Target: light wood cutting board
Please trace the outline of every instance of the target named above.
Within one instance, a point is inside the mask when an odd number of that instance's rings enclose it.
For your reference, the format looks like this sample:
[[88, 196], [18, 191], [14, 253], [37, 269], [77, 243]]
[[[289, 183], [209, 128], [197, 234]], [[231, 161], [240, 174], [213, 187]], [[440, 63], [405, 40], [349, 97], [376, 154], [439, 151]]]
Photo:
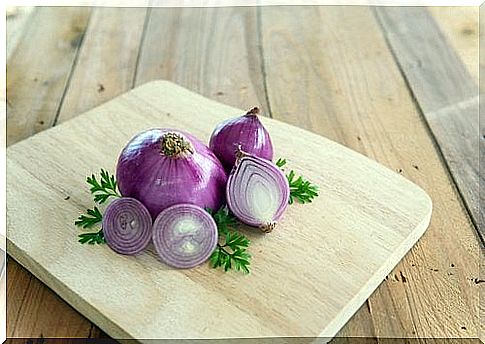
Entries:
[[212, 269], [206, 264], [191, 270], [174, 270], [158, 261], [152, 248], [137, 258], [117, 255], [106, 246], [81, 245], [76, 241], [80, 230], [72, 224], [78, 215], [94, 205], [84, 178], [102, 167], [114, 172], [118, 154], [129, 139], [138, 132], [151, 127], [169, 127], [187, 130], [206, 142], [216, 124], [243, 111], [215, 102], [166, 81], [156, 81], [144, 85], [74, 119], [7, 148], [7, 234], [9, 254], [55, 291], [69, 303], [114, 338], [221, 338], [244, 337], [333, 337], [423, 234], [429, 224], [432, 206], [431, 200], [423, 190], [396, 173], [357, 153], [325, 138], [275, 120], [261, 118], [271, 135], [275, 149], [275, 157], [285, 157], [290, 167], [320, 186], [320, 195], [312, 204], [291, 204], [275, 232], [265, 235], [254, 229], [242, 229], [253, 240], [249, 250], [253, 255], [250, 275]]

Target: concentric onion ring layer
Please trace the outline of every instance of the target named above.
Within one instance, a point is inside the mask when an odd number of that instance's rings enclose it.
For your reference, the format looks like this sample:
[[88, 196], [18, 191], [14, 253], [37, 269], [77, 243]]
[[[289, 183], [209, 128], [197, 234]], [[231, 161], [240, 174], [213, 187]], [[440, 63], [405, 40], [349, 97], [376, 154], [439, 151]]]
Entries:
[[246, 156], [241, 159], [233, 174], [229, 177], [226, 196], [229, 207], [231, 210], [239, 219], [247, 224], [258, 227], [270, 224], [280, 218], [288, 204], [289, 190], [287, 179], [280, 170], [270, 162], [266, 160], [252, 156]]
[[161, 212], [157, 217], [153, 226], [153, 242], [159, 256], [162, 261], [171, 266], [178, 268], [189, 268], [194, 267], [202, 263], [208, 259], [216, 247], [218, 234], [216, 225], [213, 219], [209, 213], [203, 209], [197, 206], [189, 204], [179, 204], [168, 208]]
[[150, 214], [145, 206], [139, 201], [133, 198], [123, 197], [112, 202], [107, 208], [103, 217], [103, 232], [107, 243], [110, 248], [119, 253], [129, 255], [135, 255], [141, 252], [149, 243], [151, 236], [151, 230], [152, 220]]

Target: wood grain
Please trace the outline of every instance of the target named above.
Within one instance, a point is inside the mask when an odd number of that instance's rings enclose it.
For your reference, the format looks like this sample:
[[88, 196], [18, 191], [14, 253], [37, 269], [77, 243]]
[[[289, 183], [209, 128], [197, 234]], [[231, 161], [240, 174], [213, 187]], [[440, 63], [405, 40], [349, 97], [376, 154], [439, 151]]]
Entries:
[[[5, 270], [2, 275], [0, 277], [0, 301], [1, 299], [0, 306], [0, 321], [4, 324], [6, 325], [6, 319], [7, 321], [6, 314], [7, 301], [6, 298], [6, 275]], [[6, 336], [6, 326], [2, 326], [0, 330], [0, 338], [4, 340], [5, 342]]]
[[[60, 297], [50, 290], [40, 281], [36, 278], [30, 278], [30, 274], [19, 273], [18, 269], [22, 269], [22, 267], [12, 260], [9, 262], [7, 270], [8, 278], [14, 281], [9, 282], [10, 288], [7, 292], [9, 300], [9, 307], [16, 307], [15, 311], [9, 309], [9, 314], [14, 314], [18, 316], [11, 318], [7, 318], [7, 337], [30, 337], [37, 338], [44, 337], [48, 334], [54, 334], [60, 337], [81, 337], [85, 338], [89, 337], [91, 326], [90, 322], [86, 319], [80, 318], [79, 313], [66, 303], [61, 301]], [[31, 300], [37, 300], [33, 302], [28, 302]], [[54, 317], [52, 314], [58, 314]]]
[[[390, 46], [410, 88], [436, 140], [467, 207], [475, 223], [478, 223], [481, 211], [479, 201], [479, 182], [485, 182], [484, 176], [479, 174], [479, 170], [478, 87], [454, 50], [450, 48], [446, 39], [433, 19], [425, 8], [378, 8], [377, 14]], [[478, 232], [485, 244], [485, 233], [478, 231]]]
[[203, 95], [232, 106], [247, 109], [258, 104], [268, 113], [263, 83], [258, 43], [256, 9], [249, 7], [227, 7], [223, 8], [155, 8], [151, 9], [144, 40], [140, 53], [140, 60], [137, 72], [136, 84], [140, 85], [154, 79], [168, 79]]
[[[22, 14], [23, 18], [12, 17], [16, 22], [11, 25], [7, 22], [7, 40], [9, 49], [7, 68], [7, 143], [11, 144], [51, 126], [54, 122], [59, 107], [85, 30], [87, 26], [90, 12], [90, 8], [44, 8], [38, 7], [30, 12], [21, 10], [16, 12], [16, 16]], [[42, 336], [76, 336], [87, 337], [92, 326], [89, 322], [70, 307], [28, 272], [14, 261], [10, 259], [7, 265], [8, 276], [7, 287], [8, 300], [7, 315], [7, 336], [37, 337]], [[45, 309], [50, 310], [47, 316]]]
[[11, 6], [6, 8], [6, 56], [8, 60], [12, 53], [15, 49], [22, 38], [26, 28], [28, 26], [29, 20], [34, 11], [34, 7], [30, 6], [22, 7]]
[[[485, 171], [485, 156], [483, 153], [485, 150], [485, 102], [483, 101], [485, 93], [485, 78], [481, 77], [479, 80], [479, 95], [482, 100], [479, 105], [480, 113], [479, 127], [480, 133], [480, 144], [479, 149], [481, 153], [479, 159], [480, 171]], [[480, 291], [480, 300], [479, 311], [480, 325], [478, 337], [482, 342], [485, 342], [485, 282], [482, 281]], [[480, 47], [485, 47], [485, 19], [485, 6], [483, 3], [479, 9], [479, 16], [483, 19], [479, 21], [479, 29], [480, 33], [479, 38]], [[482, 249], [480, 259], [480, 276], [478, 280], [485, 281], [485, 250]], [[483, 183], [479, 183], [480, 208], [485, 208], [485, 186]], [[485, 54], [481, 53], [479, 57], [479, 67], [480, 75], [485, 75]], [[479, 214], [481, 215], [478, 221], [478, 226], [483, 230], [485, 227], [485, 215], [483, 211]]]
[[470, 6], [464, 7], [455, 6], [451, 7], [434, 6], [427, 8], [430, 13], [438, 25], [443, 34], [444, 34], [451, 49], [455, 51], [465, 66], [473, 80], [477, 83], [479, 74], [478, 69], [479, 47], [479, 31], [478, 27], [479, 21], [479, 7]]
[[[154, 79], [170, 77], [181, 82], [192, 80], [185, 85], [195, 90], [204, 90], [205, 94], [236, 106], [244, 108], [260, 103], [256, 96], [265, 94], [258, 90], [262, 88], [261, 73], [256, 69], [260, 64], [255, 60], [259, 55], [253, 39], [256, 31], [255, 20], [255, 10], [248, 8], [227, 8], [209, 9], [153, 9], [151, 18], [142, 47], [137, 80], [138, 84]], [[122, 60], [126, 62], [128, 59], [116, 49], [120, 43], [133, 47], [140, 43], [135, 41], [131, 43], [124, 40], [112, 42], [109, 34], [114, 30], [102, 20], [107, 19], [111, 25], [118, 20], [108, 13], [113, 9], [103, 9], [103, 14], [93, 15], [80, 54], [59, 118], [61, 122], [82, 110], [88, 104], [94, 106], [115, 95], [121, 89], [116, 85], [106, 88], [99, 94], [93, 94], [93, 90], [98, 90], [99, 86], [93, 83], [92, 70], [97, 69], [99, 79], [119, 79], [124, 80], [122, 89], [128, 85], [127, 77], [131, 72], [130, 68], [112, 69], [103, 66], [112, 66]], [[211, 49], [210, 53], [200, 55], [197, 40], [202, 40]], [[166, 66], [184, 61], [184, 65], [175, 72], [159, 66], [165, 61]], [[203, 78], [194, 79], [193, 75], [199, 75], [194, 67], [203, 68], [210, 67]], [[19, 333], [29, 333], [22, 324], [17, 324]], [[134, 26], [135, 30], [139, 30], [139, 24], [135, 24], [133, 19], [128, 19]], [[91, 336], [98, 335], [97, 329], [93, 327]], [[56, 333], [53, 328], [49, 335], [53, 337]], [[171, 43], [167, 44], [167, 37], [171, 37]], [[22, 268], [18, 273], [27, 274]], [[127, 24], [124, 30], [132, 30]], [[210, 60], [217, 58], [217, 64]], [[86, 68], [90, 68], [91, 72], [86, 72]], [[37, 301], [30, 299], [26, 303]], [[81, 317], [79, 322], [85, 322]]]
[[[8, 184], [7, 235], [9, 252], [61, 296], [115, 338], [197, 338], [291, 336], [313, 336], [332, 337], [365, 300], [425, 231], [431, 215], [431, 200], [421, 189], [397, 174], [350, 150], [324, 138], [267, 118], [261, 118], [271, 134], [278, 154], [287, 157], [292, 167], [320, 186], [322, 195], [309, 206], [296, 205], [289, 208], [279, 226], [270, 237], [249, 229], [243, 229], [252, 241], [252, 271], [250, 275], [230, 274], [202, 267], [190, 270], [169, 269], [158, 261], [151, 250], [134, 259], [117, 255], [106, 247], [81, 246], [76, 240], [77, 230], [71, 220], [92, 203], [90, 194], [78, 187], [85, 175], [103, 166], [113, 170], [118, 153], [130, 137], [145, 128], [160, 126], [185, 128], [206, 142], [215, 124], [242, 111], [207, 99], [166, 81], [147, 84], [80, 117], [9, 148], [7, 154]], [[55, 239], [47, 243], [41, 239], [47, 229]], [[302, 156], [293, 146], [308, 147], [308, 152]], [[98, 132], [109, 132], [110, 141], [106, 142]], [[52, 213], [48, 220], [38, 215]]]
[[360, 311], [370, 313], [371, 319], [362, 314], [359, 320], [352, 319], [339, 335], [418, 338], [435, 337], [474, 337], [478, 328], [478, 287], [472, 280], [478, 274], [479, 248], [473, 228], [435, 148], [424, 123], [409, 94], [408, 90], [371, 10], [365, 7], [306, 7], [296, 10], [292, 7], [269, 7], [261, 9], [263, 57], [269, 101], [274, 117], [324, 135], [366, 155], [413, 180], [430, 194], [434, 204], [434, 213], [431, 226], [425, 235], [370, 298], [367, 306]]
[[[262, 103], [268, 109], [263, 77], [264, 72], [260, 57], [268, 47], [262, 45], [257, 34], [258, 24], [255, 8], [229, 8], [207, 9], [154, 9], [155, 16], [147, 27], [147, 38], [144, 42], [140, 57], [139, 84], [152, 79], [163, 78], [170, 78], [191, 89], [201, 92], [210, 97], [241, 108], [246, 108], [248, 104]], [[388, 87], [388, 83], [384, 81], [377, 87], [374, 83], [371, 88], [373, 99], [368, 99], [366, 91], [368, 75], [360, 76], [339, 72], [337, 77], [350, 79], [341, 83], [348, 85], [344, 96], [338, 95], [339, 89], [329, 91], [330, 86], [326, 81], [316, 93], [327, 93], [320, 96], [319, 103], [313, 101], [312, 113], [301, 115], [307, 117], [306, 122], [299, 118], [299, 110], [288, 114], [288, 121], [326, 135], [382, 162], [394, 168], [413, 180], [433, 189], [433, 200], [438, 192], [441, 210], [439, 214], [449, 214], [450, 222], [443, 220], [431, 226], [436, 229], [442, 223], [446, 232], [453, 226], [460, 228], [459, 233], [468, 228], [464, 216], [453, 203], [458, 201], [455, 193], [443, 185], [450, 182], [443, 178], [443, 167], [432, 157], [431, 162], [432, 167], [425, 172], [439, 175], [436, 179], [429, 176], [423, 181], [422, 172], [413, 168], [412, 149], [402, 149], [407, 144], [403, 129], [423, 126], [414, 116], [416, 123], [411, 123], [410, 118], [400, 119], [405, 111], [399, 111], [400, 117], [391, 117], [393, 122], [385, 121], [379, 116], [364, 116], [362, 121], [357, 117], [337, 111], [334, 116], [329, 116], [324, 123], [320, 123], [322, 115], [319, 109], [323, 102], [331, 103], [330, 110], [334, 107], [341, 108], [343, 112], [350, 106], [353, 114], [362, 112], [357, 108], [359, 103], [368, 104], [370, 111], [386, 111], [390, 114], [394, 113], [394, 107], [380, 105], [378, 87], [385, 91]], [[429, 337], [437, 333], [443, 333], [438, 320], [431, 318], [430, 322], [422, 322], [423, 314], [433, 314], [437, 310], [445, 309], [455, 319], [466, 319], [461, 316], [463, 307], [449, 308], [456, 305], [456, 299], [463, 299], [463, 293], [469, 293], [472, 299], [479, 285], [483, 291], [484, 283], [476, 285], [467, 283], [477, 277], [475, 270], [476, 261], [469, 265], [469, 257], [475, 254], [477, 247], [467, 235], [456, 244], [444, 248], [445, 253], [437, 256], [434, 252], [429, 253], [422, 251], [419, 257], [425, 264], [419, 267], [406, 260], [400, 265], [412, 271], [412, 277], [403, 272], [408, 282], [421, 279], [421, 274], [435, 274], [435, 279], [427, 278], [418, 285], [422, 288], [416, 302], [413, 297], [406, 299], [404, 294], [395, 292], [401, 282], [412, 297], [410, 285], [395, 279], [400, 277], [400, 269], [396, 268], [396, 274], [391, 274], [379, 290], [392, 287], [393, 293], [386, 292], [382, 302], [377, 302], [381, 296], [375, 294], [369, 303], [360, 310], [340, 333], [340, 335], [375, 335], [373, 318], [377, 318], [377, 328], [380, 334], [390, 333], [398, 337], [401, 327], [407, 327], [410, 331], [400, 331], [412, 334], [416, 327], [420, 329], [419, 333], [421, 337]], [[286, 59], [294, 59], [293, 55], [307, 54], [307, 47], [321, 41], [323, 47], [318, 53], [310, 46], [312, 64], [317, 65], [316, 71], [337, 69], [341, 62], [342, 56], [347, 56], [343, 61], [354, 64], [359, 52], [353, 51], [350, 57], [338, 46], [339, 40], [353, 42], [362, 34], [358, 32], [354, 39], [348, 35], [339, 35], [350, 27], [356, 32], [354, 20], [361, 26], [363, 22], [354, 16], [360, 16], [362, 12], [352, 10], [345, 16], [341, 15], [337, 17], [340, 21], [329, 21], [335, 25], [329, 28], [334, 34], [328, 46], [326, 34], [316, 40], [312, 35], [315, 31], [315, 27], [308, 25], [298, 31], [294, 30], [295, 22], [289, 19], [286, 30], [276, 29], [286, 40], [299, 42], [303, 48], [299, 50], [293, 50], [294, 44], [284, 50], [288, 57], [280, 56], [276, 59], [266, 59], [267, 65]], [[472, 40], [476, 35], [473, 31], [472, 8], [453, 7], [429, 9], [454, 50], [464, 62], [469, 72], [473, 54]], [[19, 307], [23, 322], [16, 324], [18, 336], [39, 336], [38, 332], [29, 333], [27, 329], [37, 327], [30, 324], [41, 315], [52, 318], [63, 317], [59, 310], [66, 305], [56, 297], [49, 297], [52, 303], [60, 303], [49, 315], [41, 312], [28, 316], [25, 310], [31, 302], [42, 302], [31, 297], [22, 301], [24, 308]], [[21, 267], [9, 270], [8, 291], [10, 295], [17, 288], [22, 291], [22, 287], [32, 276]], [[306, 76], [312, 72], [306, 63], [293, 66], [296, 72], [294, 76], [286, 79], [308, 90], [312, 79]], [[94, 44], [90, 46], [98, 53], [99, 59], [91, 60], [98, 66], [122, 59], [115, 51], [104, 50]], [[369, 49], [376, 54], [369, 54], [367, 44], [356, 44], [362, 53], [359, 57], [365, 59], [365, 65], [373, 64], [382, 64], [379, 50]], [[454, 249], [458, 255], [464, 252], [463, 265], [454, 264], [454, 269], [447, 264], [447, 253]], [[449, 296], [440, 294], [440, 289], [444, 286], [449, 286], [460, 295], [448, 301], [440, 300]], [[51, 326], [40, 331], [43, 335], [53, 337], [64, 330]], [[435, 150], [426, 149], [417, 156], [420, 170], [426, 154], [434, 156]], [[47, 75], [55, 74], [57, 67], [54, 63], [39, 68]], [[397, 107], [399, 97], [407, 98], [403, 89], [391, 91], [396, 97], [391, 104]], [[430, 303], [436, 303], [435, 308], [422, 303], [415, 306], [423, 297], [426, 293], [430, 298]], [[122, 79], [129, 73], [125, 70], [119, 70], [109, 77]], [[10, 130], [14, 142], [28, 135], [21, 130], [16, 131], [20, 138]], [[9, 296], [9, 321], [17, 314]], [[295, 97], [282, 86], [274, 90], [290, 98]], [[443, 325], [459, 332], [464, 331], [450, 321]], [[414, 149], [419, 150], [417, 146], [429, 144], [420, 135]], [[39, 45], [50, 41], [42, 35], [36, 35]], [[399, 149], [380, 148], [380, 141], [383, 137], [382, 147], [391, 144], [398, 145]], [[320, 28], [327, 29], [324, 21], [310, 21]], [[63, 27], [63, 20], [51, 21], [49, 25]], [[94, 65], [84, 64], [77, 73], [84, 74], [80, 71], [85, 68], [96, 69]], [[348, 99], [358, 99], [358, 104], [348, 105]], [[95, 327], [91, 332], [91, 336], [101, 335]], [[347, 339], [341, 338], [339, 343], [348, 341], [354, 343], [353, 338]], [[376, 66], [369, 70], [381, 73], [381, 69]], [[293, 7], [296, 17], [300, 16], [298, 7]], [[210, 47], [211, 52], [201, 51], [201, 47]], [[38, 27], [46, 27], [45, 23], [36, 21]], [[31, 35], [22, 35], [22, 39], [29, 41]], [[330, 101], [332, 91], [336, 91], [336, 98]], [[288, 71], [284, 64], [276, 70]], [[109, 87], [102, 96], [116, 89]], [[8, 24], [11, 18], [7, 22], [7, 34], [13, 26]], [[8, 66], [9, 79], [11, 72], [11, 59]], [[369, 134], [364, 137], [361, 133], [370, 129]], [[88, 324], [83, 318], [79, 316], [78, 321]], [[60, 10], [56, 8], [48, 8], [53, 13]], [[168, 66], [179, 66], [172, 72]], [[60, 321], [51, 319], [49, 323], [56, 324]], [[371, 47], [372, 39], [364, 40]], [[275, 115], [281, 117], [277, 106]], [[396, 123], [398, 129], [389, 131]], [[387, 315], [387, 322], [379, 320]], [[220, 81], [231, 78], [231, 83]], [[414, 137], [414, 133], [409, 130], [409, 137]], [[396, 137], [389, 142], [388, 135]], [[382, 329], [382, 326], [389, 326], [389, 330]], [[92, 106], [97, 105], [94, 96]], [[334, 122], [337, 118], [342, 118], [341, 122]], [[356, 50], [348, 44], [343, 46]], [[440, 271], [427, 270], [433, 267]], [[331, 8], [327, 7], [330, 12], [336, 15]], [[455, 282], [448, 273], [456, 277]], [[102, 101], [109, 98], [97, 97]], [[11, 259], [8, 265], [16, 263]], [[460, 285], [457, 290], [453, 283]], [[203, 59], [204, 63], [199, 63], [199, 58]], [[383, 127], [382, 123], [387, 123], [388, 127]], [[218, 64], [211, 63], [215, 58]], [[298, 70], [302, 65], [305, 71]], [[45, 19], [52, 17], [44, 14]], [[322, 59], [329, 55], [333, 58]], [[400, 299], [394, 304], [394, 298]], [[390, 308], [383, 310], [380, 306]], [[293, 15], [287, 12], [288, 18]], [[44, 289], [52, 293], [48, 287]], [[466, 331], [465, 335], [474, 331]], [[309, 30], [307, 34], [300, 33]], [[30, 90], [30, 85], [24, 89]], [[230, 86], [236, 84], [239, 88]], [[89, 57], [87, 50], [84, 54]], [[71, 322], [71, 326], [78, 326]], [[221, 54], [224, 58], [218, 59]]]
[[135, 75], [137, 61], [147, 10], [146, 8], [98, 8], [94, 9], [89, 27], [86, 32], [83, 44], [80, 50], [77, 64], [67, 90], [58, 118], [59, 123], [69, 119], [121, 94], [132, 88]]
[[90, 9], [85, 7], [81, 8], [67, 7], [46, 8], [38, 7], [32, 16], [31, 21], [24, 34], [25, 39], [22, 39], [8, 61], [7, 74], [7, 146], [51, 126], [54, 122], [81, 42], [89, 17]]
[[54, 292], [33, 276], [13, 259], [9, 259], [7, 266], [7, 270], [8, 280], [6, 293], [8, 297], [7, 320], [7, 324], [6, 333], [9, 338], [19, 337], [28, 338], [55, 337], [81, 337], [86, 338], [91, 337], [95, 334], [99, 336], [102, 334], [96, 329], [94, 334], [90, 321], [83, 317], [75, 310], [70, 306], [59, 298]]
[[[116, 8], [98, 8], [94, 10], [84, 37], [83, 44], [80, 50], [75, 69], [63, 100], [57, 122], [61, 122], [87, 110], [131, 88], [133, 83], [139, 46], [145, 18], [146, 9]], [[101, 337], [105, 336], [102, 332], [58, 297], [50, 290], [24, 269], [19, 266], [10, 272], [13, 283], [20, 278], [32, 280], [28, 285], [28, 293], [23, 293], [22, 307], [18, 309], [9, 308], [9, 319], [13, 320], [9, 326], [9, 336], [37, 337], [41, 335], [49, 337], [64, 335], [71, 337]], [[46, 317], [44, 308], [55, 310]], [[67, 318], [69, 322], [68, 333], [63, 325]], [[37, 320], [44, 319], [43, 323]]]

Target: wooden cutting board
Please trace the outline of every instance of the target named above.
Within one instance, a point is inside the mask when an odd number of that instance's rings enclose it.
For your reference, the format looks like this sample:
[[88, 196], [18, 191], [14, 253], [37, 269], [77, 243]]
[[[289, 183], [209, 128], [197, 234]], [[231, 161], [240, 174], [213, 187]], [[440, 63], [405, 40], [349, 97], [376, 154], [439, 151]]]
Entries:
[[244, 337], [333, 337], [371, 294], [426, 230], [430, 220], [432, 203], [425, 191], [398, 174], [355, 152], [325, 138], [275, 120], [261, 118], [273, 140], [276, 157], [285, 157], [290, 167], [320, 186], [320, 195], [312, 204], [291, 204], [276, 230], [266, 235], [248, 227], [242, 230], [251, 238], [252, 270], [249, 275], [212, 269], [206, 264], [191, 270], [175, 270], [159, 262], [152, 248], [137, 258], [117, 255], [106, 246], [81, 245], [76, 241], [80, 230], [72, 224], [78, 215], [94, 205], [84, 178], [102, 167], [114, 172], [118, 154], [129, 139], [138, 132], [151, 127], [169, 127], [187, 130], [206, 142], [216, 124], [225, 119], [239, 115], [244, 111], [208, 99], [167, 81], [156, 81], [144, 85], [74, 119], [7, 148], [7, 233], [9, 254], [50, 287], [69, 303], [114, 338], [221, 338]]

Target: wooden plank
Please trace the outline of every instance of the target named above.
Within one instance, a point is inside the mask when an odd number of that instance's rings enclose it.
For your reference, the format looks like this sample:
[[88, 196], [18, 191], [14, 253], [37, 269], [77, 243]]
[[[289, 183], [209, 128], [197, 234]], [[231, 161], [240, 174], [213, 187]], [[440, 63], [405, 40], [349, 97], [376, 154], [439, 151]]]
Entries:
[[29, 272], [12, 259], [9, 259], [7, 266], [7, 273], [8, 277], [7, 284], [8, 307], [7, 308], [7, 337], [39, 338], [40, 337], [88, 337], [91, 329], [91, 323], [71, 307], [64, 302], [50, 289], [43, 284]]
[[[254, 68], [260, 64], [253, 62], [258, 52], [253, 40], [254, 34], [249, 33], [254, 31], [255, 11], [243, 8], [221, 8], [219, 9], [154, 9], [143, 48], [144, 55], [140, 59], [137, 83], [140, 84], [154, 79], [170, 77], [170, 71], [166, 68], [160, 73], [159, 65], [165, 61], [167, 65], [190, 55], [189, 61], [175, 72], [179, 81], [185, 80], [198, 73], [194, 67], [199, 58], [199, 52], [195, 49], [188, 49], [188, 47], [196, 47], [194, 35], [209, 46], [215, 58], [225, 57], [216, 64], [206, 60], [211, 57], [204, 54], [206, 61], [196, 64], [200, 68], [210, 64], [211, 70], [199, 82], [187, 86], [206, 90], [206, 94], [234, 105], [246, 108], [259, 103], [254, 89], [262, 86], [251, 83], [261, 74]], [[91, 93], [92, 88], [98, 90], [98, 85], [86, 84], [86, 89], [80, 87], [92, 80], [92, 76], [83, 70], [90, 67], [90, 62], [95, 63], [98, 67], [125, 58], [125, 54], [120, 54], [114, 49], [110, 49], [109, 38], [89, 28], [79, 57], [78, 63], [59, 117], [61, 122], [68, 117], [67, 113], [73, 113], [82, 109], [68, 110], [70, 104], [77, 103], [82, 107], [87, 103], [94, 106], [97, 101], [101, 102], [115, 95], [117, 87], [106, 87], [101, 96]], [[109, 72], [110, 78], [124, 80], [131, 70], [124, 68], [114, 71], [106, 69], [96, 71], [105, 75]], [[92, 16], [90, 27], [96, 26], [102, 29], [110, 28], [102, 22], [102, 15]], [[170, 30], [177, 49], [173, 51], [172, 46], [165, 44], [168, 36], [167, 29]], [[226, 79], [228, 74], [231, 78], [231, 83], [225, 81], [221, 89], [219, 82]], [[94, 327], [90, 335], [97, 338], [99, 330]], [[209, 34], [201, 35], [200, 32], [216, 32], [217, 38]], [[117, 21], [113, 16], [108, 16], [110, 21]], [[230, 39], [222, 37], [224, 31]], [[116, 53], [116, 56], [107, 56], [111, 53]], [[182, 21], [173, 20], [182, 17]], [[251, 47], [250, 51], [245, 51], [247, 47]], [[238, 85], [239, 89], [234, 88], [233, 85]], [[35, 300], [28, 300], [25, 302], [35, 302]], [[246, 69], [251, 68], [251, 73]]]
[[[367, 310], [371, 315], [375, 334], [379, 337], [473, 337], [478, 329], [478, 286], [471, 281], [478, 273], [479, 247], [474, 230], [435, 148], [424, 123], [411, 98], [409, 92], [370, 8], [366, 7], [343, 8], [339, 7], [269, 7], [261, 9], [262, 39], [269, 102], [274, 117], [329, 137], [378, 161], [422, 186], [430, 195], [434, 202], [432, 223], [425, 235], [369, 299]], [[340, 334], [369, 333], [352, 319]]]
[[[481, 136], [479, 149], [481, 153], [479, 159], [480, 171], [485, 171], [485, 156], [483, 153], [485, 150], [485, 103], [484, 99], [485, 91], [485, 78], [481, 77], [479, 80], [479, 92], [481, 100], [479, 105], [480, 113], [479, 128]], [[482, 342], [485, 342], [485, 282], [481, 282], [482, 286], [480, 289], [480, 311], [479, 309], [480, 327], [478, 337]], [[479, 22], [479, 31], [482, 33], [479, 37], [479, 42], [481, 47], [485, 47], [485, 35], [482, 35], [485, 31], [485, 4], [482, 4], [479, 9], [479, 15], [481, 20]], [[480, 258], [480, 276], [478, 280], [485, 281], [485, 250], [482, 250]], [[483, 183], [479, 183], [480, 208], [485, 208], [485, 186]], [[485, 75], [485, 54], [481, 53], [479, 57], [479, 67], [480, 75]], [[480, 227], [482, 231], [485, 229], [485, 214], [482, 210], [478, 222], [479, 229]]]
[[[26, 11], [20, 11], [24, 17], [20, 18], [13, 17], [17, 22], [7, 25], [10, 43], [7, 68], [7, 96], [8, 100], [7, 129], [7, 143], [11, 144], [52, 125], [62, 98], [63, 93], [89, 18], [90, 8], [37, 8], [29, 16]], [[28, 272], [14, 261], [10, 259], [7, 265], [8, 274], [7, 289], [8, 298], [7, 319], [7, 336], [37, 337], [42, 334], [46, 336], [77, 336], [86, 337], [89, 333], [90, 323], [57, 297], [46, 287], [42, 285]], [[49, 313], [46, 317], [46, 308]]]
[[434, 6], [427, 9], [445, 36], [452, 49], [456, 52], [460, 59], [464, 64], [470, 75], [477, 84], [478, 82], [479, 34], [478, 26], [479, 22], [479, 7], [472, 6], [462, 7], [456, 6], [450, 7]]
[[[93, 12], [79, 55], [77, 63], [56, 123], [61, 123], [127, 91], [133, 86], [137, 60], [148, 8], [96, 8]], [[106, 334], [93, 324], [90, 328], [88, 335], [91, 338], [107, 338]], [[79, 314], [79, 322], [90, 322]], [[56, 301], [65, 304], [63, 300]]]
[[[70, 306], [59, 298], [56, 294], [14, 261], [10, 260], [8, 266], [8, 284], [11, 286], [7, 292], [9, 300], [7, 321], [7, 337], [13, 337], [36, 338], [45, 337], [81, 337], [86, 338], [90, 335], [91, 323]], [[11, 296], [17, 298], [10, 301]], [[11, 310], [10, 307], [15, 307], [15, 310]], [[25, 283], [27, 278], [30, 283]]]
[[34, 7], [30, 6], [20, 7], [15, 6], [11, 6], [6, 8], [6, 56], [8, 60], [12, 53], [15, 49], [23, 36], [27, 26], [28, 26], [29, 20], [34, 11]]
[[57, 7], [53, 8], [37, 8], [23, 37], [7, 62], [7, 145], [11, 144], [49, 127], [53, 124], [63, 96], [65, 88], [87, 25], [90, 9], [86, 7]]
[[138, 54], [142, 36], [147, 8], [105, 8], [99, 7], [94, 10], [79, 55], [76, 67], [66, 93], [57, 122], [60, 123], [88, 110], [127, 91], [132, 88], [134, 79]]
[[[479, 173], [478, 91], [478, 86], [472, 78], [456, 53], [449, 45], [436, 23], [425, 8], [378, 8], [377, 14], [391, 48], [413, 94], [436, 140], [472, 218], [476, 225], [480, 216], [479, 191], [479, 182], [485, 182], [485, 175]], [[485, 234], [479, 231], [482, 240], [485, 244]]]
[[150, 14], [145, 37], [140, 54], [140, 60], [137, 72], [136, 84], [140, 85], [150, 80], [161, 79], [170, 80], [210, 98], [234, 106], [246, 109], [259, 104], [267, 114], [267, 109], [257, 41], [256, 9], [249, 7], [223, 7], [221, 8], [153, 8]]
[[[137, 56], [146, 13], [146, 9], [110, 8], [99, 8], [94, 10], [77, 61], [57, 122], [62, 122], [119, 94], [131, 88], [133, 80]], [[64, 316], [62, 312], [56, 312], [46, 315], [43, 309], [35, 306], [41, 303], [46, 307], [60, 309], [68, 307], [66, 303], [60, 299], [52, 296], [52, 292], [46, 287], [42, 288], [41, 283], [34, 284], [38, 290], [33, 290], [31, 285], [23, 303], [34, 306], [21, 308], [23, 322], [17, 325], [17, 335], [28, 337], [32, 333], [28, 326], [37, 322], [37, 318], [41, 317], [46, 320], [46, 324], [38, 330], [51, 337], [65, 332], [62, 321]], [[78, 325], [71, 321], [71, 328], [81, 327], [86, 329], [81, 336], [99, 337], [103, 335], [98, 328], [91, 326], [87, 320], [77, 312]], [[26, 270], [19, 268], [18, 274], [29, 274]], [[40, 299], [36, 296], [40, 295], [48, 295]], [[55, 323], [59, 325], [59, 329], [54, 328]]]
[[8, 259], [7, 266], [8, 281], [7, 286], [8, 305], [6, 322], [7, 337], [11, 337], [16, 327], [17, 320], [17, 316], [19, 313], [25, 298], [26, 293], [30, 283], [31, 275], [24, 270], [20, 265], [11, 259]]
[[6, 309], [7, 305], [6, 298], [6, 275], [5, 270], [2, 275], [0, 277], [0, 300], [3, 300], [0, 304], [0, 320], [3, 326], [0, 330], [0, 338], [4, 340], [5, 342], [6, 336]]
[[[147, 84], [82, 116], [9, 148], [7, 153], [8, 245], [11, 254], [70, 303], [116, 338], [215, 338], [311, 336], [332, 337], [365, 300], [425, 231], [431, 216], [431, 201], [424, 191], [398, 174], [355, 152], [322, 137], [268, 118], [261, 119], [271, 134], [277, 153], [288, 158], [290, 165], [318, 185], [322, 195], [309, 205], [296, 204], [288, 208], [277, 229], [267, 236], [248, 228], [241, 228], [251, 240], [252, 274], [245, 275], [210, 269], [206, 264], [194, 269], [183, 270], [171, 269], [161, 263], [150, 248], [137, 257], [118, 256], [106, 246], [81, 245], [76, 241], [79, 230], [71, 222], [79, 213], [92, 204], [92, 198], [87, 190], [80, 188], [86, 175], [102, 166], [113, 170], [120, 150], [135, 133], [155, 126], [183, 128], [206, 142], [217, 123], [241, 113], [240, 109], [230, 107], [200, 96], [172, 83], [159, 81]], [[46, 229], [51, 234], [49, 242], [43, 240]], [[51, 214], [48, 220], [34, 214]], [[307, 147], [305, 155], [295, 148]]]

